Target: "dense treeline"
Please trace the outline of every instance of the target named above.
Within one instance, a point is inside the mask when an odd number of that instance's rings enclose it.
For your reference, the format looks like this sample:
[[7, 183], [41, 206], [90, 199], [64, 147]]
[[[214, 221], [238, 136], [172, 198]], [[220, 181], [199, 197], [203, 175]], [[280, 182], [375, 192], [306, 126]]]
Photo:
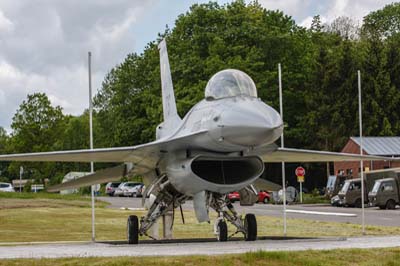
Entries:
[[[243, 70], [251, 76], [257, 85], [259, 97], [278, 110], [277, 64], [282, 63], [284, 92], [284, 119], [287, 126], [285, 133], [287, 146], [329, 150], [336, 151], [340, 150], [349, 137], [358, 134], [357, 69], [362, 72], [364, 135], [375, 136], [391, 136], [400, 134], [400, 3], [394, 3], [364, 17], [363, 24], [359, 25], [347, 17], [340, 17], [328, 25], [321, 24], [319, 16], [315, 16], [311, 27], [307, 29], [296, 24], [292, 18], [279, 11], [266, 10], [256, 2], [245, 4], [243, 0], [220, 6], [216, 3], [193, 5], [188, 12], [178, 17], [174, 28], [168, 29], [155, 40], [147, 45], [142, 54], [129, 54], [122, 63], [111, 70], [105, 78], [98, 94], [95, 98], [95, 147], [133, 145], [153, 140], [155, 136], [155, 126], [162, 120], [162, 111], [158, 52], [157, 45], [161, 38], [167, 38], [172, 75], [179, 113], [182, 117], [194, 104], [203, 98], [205, 86], [212, 75], [221, 69], [232, 68]], [[88, 113], [78, 117], [64, 116], [60, 108], [52, 106], [44, 94], [34, 94], [22, 103], [13, 120], [11, 136], [7, 136], [4, 131], [0, 129], [0, 152], [30, 152], [50, 150], [88, 148]], [[66, 174], [70, 170], [88, 170], [85, 164], [60, 164], [38, 163], [27, 166], [32, 176], [41, 178]], [[2, 171], [13, 177], [18, 175], [19, 163], [1, 164]]]

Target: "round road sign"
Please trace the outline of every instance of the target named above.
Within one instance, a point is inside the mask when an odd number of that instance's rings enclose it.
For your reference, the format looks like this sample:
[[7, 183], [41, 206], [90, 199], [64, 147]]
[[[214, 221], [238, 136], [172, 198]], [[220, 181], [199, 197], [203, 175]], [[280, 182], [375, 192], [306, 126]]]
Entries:
[[296, 176], [305, 176], [305, 169], [302, 167], [300, 166], [296, 168], [295, 172]]

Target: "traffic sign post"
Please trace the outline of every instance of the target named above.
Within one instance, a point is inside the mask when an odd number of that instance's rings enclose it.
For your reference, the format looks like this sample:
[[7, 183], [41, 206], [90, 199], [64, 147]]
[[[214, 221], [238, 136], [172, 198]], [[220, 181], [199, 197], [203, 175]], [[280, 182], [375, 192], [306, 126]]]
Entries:
[[305, 169], [302, 167], [300, 166], [296, 168], [295, 173], [297, 177], [297, 181], [299, 182], [300, 186], [300, 202], [301, 204], [303, 200], [302, 199], [302, 183], [304, 182], [305, 178]]

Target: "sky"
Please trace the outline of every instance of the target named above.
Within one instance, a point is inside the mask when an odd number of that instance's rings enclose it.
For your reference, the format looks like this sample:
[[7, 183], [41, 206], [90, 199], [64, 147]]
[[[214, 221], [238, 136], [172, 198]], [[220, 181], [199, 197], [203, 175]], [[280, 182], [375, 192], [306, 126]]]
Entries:
[[[167, 24], [171, 29], [178, 15], [187, 12], [192, 4], [208, 2], [200, 0], [84, 0], [34, 0], [0, 0], [0, 126], [11, 132], [11, 121], [19, 106], [29, 93], [42, 92], [47, 94], [52, 104], [61, 106], [65, 114], [80, 115], [88, 106], [88, 51], [92, 52], [92, 76], [94, 93], [99, 89], [104, 78], [111, 68], [122, 62], [128, 53], [141, 53], [149, 42], [155, 40], [159, 32], [163, 32]], [[293, 17], [298, 24], [307, 27], [311, 24], [312, 17], [319, 14], [323, 23], [329, 23], [339, 16], [347, 16], [361, 23], [362, 17], [374, 10], [382, 8], [394, 1], [380, 0], [258, 0], [263, 7], [274, 10], [278, 9]], [[231, 1], [225, 0], [217, 2], [223, 4]]]

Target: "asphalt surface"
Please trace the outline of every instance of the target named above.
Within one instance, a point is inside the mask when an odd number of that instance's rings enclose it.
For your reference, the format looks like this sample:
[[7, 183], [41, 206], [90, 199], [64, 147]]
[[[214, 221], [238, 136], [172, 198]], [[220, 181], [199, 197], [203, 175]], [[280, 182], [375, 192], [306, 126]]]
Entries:
[[395, 237], [357, 237], [345, 239], [301, 239], [279, 240], [260, 240], [252, 242], [238, 241], [198, 243], [177, 243], [155, 244], [141, 244], [135, 245], [104, 243], [53, 243], [37, 245], [0, 246], [0, 259], [23, 258], [51, 258], [74, 257], [95, 257], [130, 256], [166, 256], [189, 255], [221, 255], [260, 251], [289, 251], [312, 250], [321, 250], [355, 248], [361, 248], [365, 249], [370, 248], [400, 247], [400, 236]]
[[[361, 224], [361, 214], [362, 210], [359, 208], [353, 208], [335, 207], [325, 204], [310, 204], [306, 205], [287, 205], [288, 210], [287, 215], [288, 218], [306, 219], [321, 221], [328, 221], [348, 223]], [[378, 208], [365, 208], [365, 222], [367, 225], [390, 226], [400, 226], [400, 209], [398, 208], [394, 210], [381, 210]], [[261, 204], [256, 204], [250, 207], [242, 207], [239, 203], [235, 203], [234, 206], [240, 213], [253, 213], [256, 215], [260, 215], [276, 217], [282, 217], [283, 213], [283, 205]], [[108, 197], [100, 197], [99, 199], [110, 203], [110, 208], [141, 208], [141, 198]], [[193, 210], [193, 205], [191, 201], [189, 201], [183, 205], [183, 209], [188, 210]], [[292, 211], [319, 212], [321, 214], [297, 213], [289, 212]], [[339, 216], [343, 214], [348, 216]]]

